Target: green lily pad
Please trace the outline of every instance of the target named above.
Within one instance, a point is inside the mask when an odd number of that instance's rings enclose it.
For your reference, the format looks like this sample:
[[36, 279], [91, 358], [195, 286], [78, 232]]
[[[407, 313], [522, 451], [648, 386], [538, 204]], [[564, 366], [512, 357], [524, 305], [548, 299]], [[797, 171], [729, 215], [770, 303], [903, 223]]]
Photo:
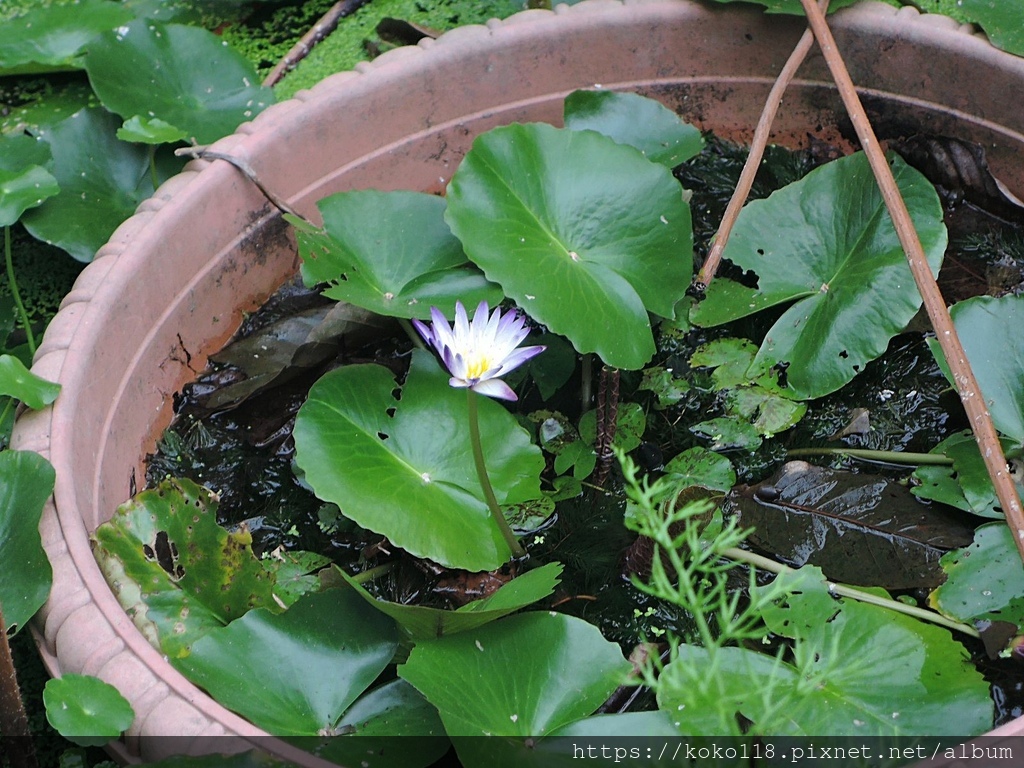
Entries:
[[137, 115], [127, 120], [116, 133], [118, 139], [129, 142], [156, 145], [160, 144], [177, 142], [187, 138], [187, 132], [157, 118], [148, 119]]
[[449, 319], [453, 318], [456, 300], [471, 308], [483, 300], [494, 306], [501, 302], [503, 295], [499, 287], [487, 281], [481, 272], [467, 260], [461, 245], [444, 222], [445, 199], [433, 195], [405, 191], [385, 192], [362, 190], [334, 194], [317, 202], [325, 224], [322, 230], [294, 217], [287, 218], [296, 228], [302, 261], [302, 276], [307, 285], [328, 284], [325, 295], [336, 300], [348, 302], [386, 316], [428, 319], [432, 305], [438, 307]]
[[594, 130], [618, 142], [638, 149], [648, 160], [672, 168], [698, 154], [703, 149], [704, 140], [698, 128], [682, 121], [678, 115], [657, 101], [637, 94], [600, 90], [579, 90], [567, 95], [564, 106], [564, 127], [574, 130]]
[[[956, 330], [996, 428], [1019, 445], [1024, 445], [1024, 343], [1021, 334], [1011, 331], [1024, 324], [1024, 296], [1008, 295], [1000, 298], [988, 297], [976, 297], [955, 304], [950, 310]], [[937, 341], [930, 338], [929, 345], [944, 372], [950, 378], [949, 370]]]
[[591, 714], [624, 679], [631, 667], [615, 644], [604, 639], [597, 628], [577, 618], [553, 612], [532, 612], [506, 618], [477, 629], [415, 644], [407, 662], [398, 668], [399, 676], [411, 683], [438, 709], [449, 736], [543, 736]]
[[50, 153], [46, 144], [25, 135], [0, 136], [0, 227], [10, 226], [19, 220], [24, 211], [39, 205], [47, 198], [59, 193], [59, 186], [53, 176], [43, 168], [50, 160]]
[[49, 145], [53, 156], [51, 171], [60, 186], [61, 193], [24, 213], [22, 223], [34, 237], [62, 248], [79, 261], [89, 261], [120, 224], [133, 214], [138, 205], [153, 193], [148, 154], [145, 148], [123, 142], [115, 137], [120, 120], [102, 109], [84, 109], [40, 134]]
[[40, 539], [39, 524], [44, 506], [53, 491], [55, 475], [52, 467], [47, 460], [35, 452], [6, 450], [0, 453], [0, 563], [17, 563], [17, 567], [0, 568], [0, 606], [8, 631], [17, 631], [31, 618], [47, 599], [52, 582], [52, 570]]
[[[952, 466], [935, 465], [917, 467], [913, 476], [921, 483], [910, 490], [920, 498], [941, 502], [983, 517], [1003, 519], [1003, 515], [998, 498], [973, 434], [969, 431], [963, 431], [949, 436], [929, 453], [944, 455], [953, 461]], [[1011, 439], [1001, 438], [1000, 442], [1005, 455], [1013, 453], [1016, 447]], [[1018, 482], [1018, 493], [1022, 491]]]
[[704, 436], [710, 440], [710, 447], [712, 451], [734, 448], [751, 450], [755, 450], [762, 443], [762, 436], [752, 424], [733, 417], [720, 417], [705, 421], [690, 427], [690, 431], [696, 434]]
[[803, 417], [807, 409], [806, 403], [796, 401], [780, 396], [765, 388], [757, 385], [737, 387], [727, 390], [724, 397], [725, 409], [727, 415], [740, 417], [749, 420], [753, 428], [762, 436], [769, 437], [792, 427]]
[[692, 234], [690, 214], [678, 183], [667, 168], [648, 162], [634, 150], [595, 132], [558, 129], [540, 124], [499, 127], [478, 137], [449, 184], [446, 219], [470, 258], [533, 318], [568, 338], [580, 353], [596, 352], [609, 366], [638, 370], [653, 356], [655, 346], [648, 312], [670, 318], [689, 285], [692, 269]]
[[680, 402], [691, 387], [685, 379], [675, 377], [674, 373], [663, 366], [654, 366], [644, 370], [643, 377], [637, 389], [652, 391], [657, 399], [654, 407], [658, 410], [668, 408]]
[[38, 3], [27, 12], [13, 20], [0, 24], [0, 70], [19, 68], [22, 73], [28, 72], [23, 65], [40, 64], [49, 67], [77, 67], [75, 57], [101, 33], [111, 30], [131, 19], [132, 14], [117, 3], [104, 0], [79, 0], [73, 4]]
[[331, 565], [332, 561], [327, 557], [314, 552], [298, 551], [287, 551], [279, 549], [271, 553], [269, 557], [261, 561], [263, 565], [273, 576], [275, 586], [273, 592], [276, 599], [285, 606], [290, 606], [307, 593], [319, 591], [321, 587], [321, 580], [316, 572]]
[[251, 551], [251, 536], [245, 531], [231, 534], [216, 523], [217, 504], [210, 492], [185, 479], [164, 481], [157, 488], [143, 492], [117, 509], [113, 517], [95, 530], [96, 559], [119, 600], [138, 627], [172, 659], [188, 655], [193, 642], [207, 632], [234, 620], [256, 606], [280, 610], [273, 598], [274, 578]]
[[224, 705], [271, 733], [286, 735], [315, 735], [332, 730], [345, 711], [390, 662], [399, 642], [394, 623], [350, 590], [329, 590], [305, 596], [282, 614], [256, 608], [227, 626], [210, 631], [194, 643], [191, 655], [171, 661]]
[[21, 401], [30, 408], [38, 410], [54, 402], [60, 391], [61, 385], [44, 379], [32, 373], [20, 359], [8, 354], [2, 354], [0, 358], [0, 395], [13, 397]]
[[488, 597], [471, 602], [453, 611], [424, 606], [400, 604], [376, 599], [351, 577], [339, 570], [339, 574], [366, 600], [377, 609], [392, 618], [405, 633], [415, 641], [436, 638], [475, 629], [527, 606], [551, 594], [558, 582], [563, 566], [559, 563], [550, 563], [542, 567], [532, 570], [508, 582]]
[[51, 726], [66, 738], [81, 746], [102, 746], [121, 735], [134, 721], [134, 712], [130, 704], [115, 687], [95, 677], [73, 674], [66, 674], [61, 677], [48, 680], [44, 688], [43, 697], [47, 719]]
[[1004, 50], [1020, 56], [1024, 55], [1024, 26], [1020, 23], [1024, 15], [1024, 0], [958, 0], [957, 5], [959, 10], [969, 18], [979, 24], [994, 45]]
[[100, 36], [89, 45], [85, 65], [91, 84], [105, 107], [127, 119], [139, 116], [158, 119], [181, 130], [200, 144], [209, 144], [234, 131], [239, 124], [253, 118], [274, 101], [273, 91], [261, 86], [255, 68], [245, 57], [230, 48], [217, 36], [201, 28], [139, 19]]
[[[616, 448], [624, 452], [632, 451], [641, 444], [646, 426], [646, 416], [641, 405], [633, 402], [621, 402], [618, 408], [616, 416], [616, 431], [611, 443], [612, 447]], [[589, 445], [595, 445], [597, 436], [596, 411], [592, 410], [581, 415], [579, 426], [579, 433], [582, 440]]]
[[[904, 328], [922, 304], [915, 283], [865, 156], [859, 153], [822, 166], [763, 200], [752, 201], [743, 209], [723, 257], [758, 276], [756, 289], [720, 277], [710, 284], [705, 299], [691, 311], [691, 321], [704, 326], [719, 325], [783, 303], [794, 302], [768, 332], [746, 376], [754, 378], [778, 366], [786, 369], [788, 394], [800, 400], [819, 397], [839, 389], [886, 349], [890, 339]], [[889, 162], [923, 245], [933, 275], [939, 270], [947, 239], [940, 202], [933, 186], [918, 172], [893, 155]]]
[[[366, 528], [387, 536], [394, 545], [448, 566], [473, 571], [494, 570], [509, 559], [511, 552], [485, 504], [470, 446], [467, 392], [449, 387], [448, 376], [425, 351], [416, 351], [399, 400], [393, 395], [398, 389], [391, 371], [379, 365], [351, 365], [329, 372], [314, 385], [295, 423], [296, 462], [319, 498], [338, 504], [344, 515]], [[508, 505], [540, 497], [539, 476], [544, 464], [541, 453], [509, 412], [491, 399], [479, 398], [478, 407], [485, 463], [500, 504]]]
[[979, 619], [1005, 621], [1024, 627], [1024, 572], [1021, 568], [1020, 556], [1013, 540], [1013, 534], [1006, 523], [989, 523], [976, 529], [974, 543], [967, 547], [947, 553], [940, 562], [946, 574], [946, 581], [933, 591], [928, 600], [933, 608], [962, 622], [973, 622]]
[[714, 490], [729, 491], [736, 483], [736, 475], [731, 463], [726, 457], [700, 447], [693, 447], [682, 452], [665, 464], [664, 471], [668, 475], [673, 475], [680, 485], [690, 484]]

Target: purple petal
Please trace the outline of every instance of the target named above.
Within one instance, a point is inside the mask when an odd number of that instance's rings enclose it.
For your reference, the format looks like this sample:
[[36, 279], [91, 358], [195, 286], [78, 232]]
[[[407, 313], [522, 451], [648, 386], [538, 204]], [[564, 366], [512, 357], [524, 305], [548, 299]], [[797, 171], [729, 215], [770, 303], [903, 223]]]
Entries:
[[466, 388], [471, 385], [466, 380], [454, 377], [449, 378], [449, 385], [454, 388]]
[[518, 367], [527, 361], [538, 355], [547, 348], [542, 345], [518, 348], [504, 358], [500, 367], [502, 374], [506, 373]]
[[495, 378], [480, 381], [470, 387], [476, 392], [487, 396], [510, 401], [517, 401], [518, 397], [514, 392], [504, 381]]
[[413, 318], [411, 321], [413, 326], [428, 344], [436, 346], [433, 332], [429, 326], [417, 319]]

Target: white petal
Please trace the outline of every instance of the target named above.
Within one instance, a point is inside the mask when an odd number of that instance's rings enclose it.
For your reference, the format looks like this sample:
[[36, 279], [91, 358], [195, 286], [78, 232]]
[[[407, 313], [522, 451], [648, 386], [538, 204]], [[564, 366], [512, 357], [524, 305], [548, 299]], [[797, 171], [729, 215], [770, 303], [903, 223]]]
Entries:
[[497, 378], [493, 378], [477, 382], [471, 387], [474, 391], [487, 396], [510, 401], [517, 401], [518, 398], [512, 389], [503, 381]]

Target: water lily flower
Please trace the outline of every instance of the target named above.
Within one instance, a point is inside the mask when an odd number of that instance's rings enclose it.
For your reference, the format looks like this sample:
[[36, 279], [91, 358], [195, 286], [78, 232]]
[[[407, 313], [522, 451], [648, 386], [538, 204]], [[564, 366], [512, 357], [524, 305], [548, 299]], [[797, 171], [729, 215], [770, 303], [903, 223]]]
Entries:
[[518, 347], [528, 334], [523, 316], [514, 310], [503, 314], [498, 307], [488, 317], [489, 307], [485, 300], [478, 305], [471, 323], [461, 302], [456, 302], [454, 327], [450, 327], [444, 315], [435, 307], [431, 308], [431, 326], [413, 318], [413, 324], [424, 339], [437, 350], [451, 376], [449, 382], [452, 387], [467, 388], [484, 395], [511, 401], [518, 399], [515, 393], [500, 377], [542, 352], [545, 346]]

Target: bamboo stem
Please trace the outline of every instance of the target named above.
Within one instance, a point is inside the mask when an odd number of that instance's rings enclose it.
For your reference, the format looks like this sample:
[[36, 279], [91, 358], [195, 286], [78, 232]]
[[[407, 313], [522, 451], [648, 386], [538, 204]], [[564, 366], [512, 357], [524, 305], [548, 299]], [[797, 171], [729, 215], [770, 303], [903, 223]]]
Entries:
[[805, 12], [881, 191], [938, 340], [948, 364], [1002, 509], [1011, 528], [1019, 554], [1024, 560], [1024, 511], [1014, 485], [1008, 473], [1006, 460], [993, 423], [978, 384], [929, 265], [907, 209], [842, 58], [821, 9], [811, 0], [801, 0]]
[[[778, 76], [770, 91], [755, 130], [748, 156], [741, 171], [737, 185], [729, 202], [706, 259], [697, 278], [698, 284], [705, 286], [711, 282], [720, 264], [722, 255], [739, 214], [749, 195], [770, 136], [771, 128], [786, 89], [800, 67], [814, 43], [814, 36], [811, 29], [806, 29]], [[829, 0], [821, 0], [821, 9], [826, 10]]]

